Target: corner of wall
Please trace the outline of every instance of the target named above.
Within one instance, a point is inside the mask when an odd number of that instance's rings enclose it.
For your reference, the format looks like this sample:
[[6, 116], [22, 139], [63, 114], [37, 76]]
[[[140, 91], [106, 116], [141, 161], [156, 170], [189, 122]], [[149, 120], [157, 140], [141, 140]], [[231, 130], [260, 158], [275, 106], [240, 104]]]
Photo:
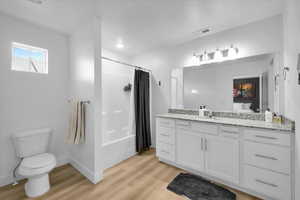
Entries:
[[96, 184], [102, 180], [103, 179], [103, 175], [101, 171], [99, 173], [98, 171], [94, 172], [84, 165], [73, 158], [70, 158], [70, 164], [84, 176], [91, 182], [94, 184]]

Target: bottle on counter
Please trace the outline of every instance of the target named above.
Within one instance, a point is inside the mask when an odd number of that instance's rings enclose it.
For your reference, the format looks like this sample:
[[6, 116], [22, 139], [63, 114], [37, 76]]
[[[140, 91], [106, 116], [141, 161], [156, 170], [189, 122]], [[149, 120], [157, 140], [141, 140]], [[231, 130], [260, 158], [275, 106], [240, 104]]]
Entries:
[[265, 112], [265, 121], [268, 123], [272, 123], [273, 121], [273, 114], [270, 110], [269, 107]]
[[205, 115], [205, 106], [202, 106], [202, 104], [199, 108], [199, 117], [204, 117]]
[[283, 120], [283, 119], [282, 115], [277, 114], [275, 113], [273, 117], [273, 122], [275, 123], [282, 124]]

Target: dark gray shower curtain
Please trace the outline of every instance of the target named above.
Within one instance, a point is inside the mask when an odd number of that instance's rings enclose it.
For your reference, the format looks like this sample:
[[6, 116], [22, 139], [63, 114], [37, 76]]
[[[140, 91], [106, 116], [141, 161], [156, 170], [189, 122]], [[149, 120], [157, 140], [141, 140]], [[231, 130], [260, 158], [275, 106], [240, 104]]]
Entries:
[[135, 70], [134, 83], [134, 92], [135, 108], [135, 112], [136, 134], [136, 150], [139, 154], [150, 149], [151, 143], [150, 119], [150, 76], [148, 72], [145, 72], [141, 70]]

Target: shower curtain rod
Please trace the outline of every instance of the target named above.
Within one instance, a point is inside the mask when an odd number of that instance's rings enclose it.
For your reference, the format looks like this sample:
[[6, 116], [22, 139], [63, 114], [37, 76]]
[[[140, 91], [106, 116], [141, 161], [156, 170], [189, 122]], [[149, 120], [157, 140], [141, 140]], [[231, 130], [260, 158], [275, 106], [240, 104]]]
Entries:
[[152, 72], [152, 71], [153, 70], [142, 67], [130, 64], [120, 61], [116, 60], [106, 57], [100, 57], [105, 60], [106, 60], [120, 64], [126, 65], [127, 66], [132, 67], [136, 69], [140, 69], [145, 71]]

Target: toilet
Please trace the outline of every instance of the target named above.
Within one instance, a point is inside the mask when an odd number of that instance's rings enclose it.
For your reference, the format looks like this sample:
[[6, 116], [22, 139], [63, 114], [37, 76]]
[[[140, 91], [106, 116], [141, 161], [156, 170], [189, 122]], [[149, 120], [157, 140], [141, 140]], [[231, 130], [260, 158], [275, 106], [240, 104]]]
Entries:
[[49, 178], [48, 174], [56, 165], [56, 159], [53, 154], [47, 153], [50, 139], [51, 138], [52, 130], [48, 128], [44, 128], [46, 129], [42, 129], [20, 132], [13, 134], [13, 141], [15, 148], [17, 156], [22, 159], [20, 164], [17, 170], [18, 174], [25, 178], [29, 179], [28, 180], [25, 185], [25, 192], [28, 197], [37, 197], [42, 195], [46, 193], [50, 189]]

